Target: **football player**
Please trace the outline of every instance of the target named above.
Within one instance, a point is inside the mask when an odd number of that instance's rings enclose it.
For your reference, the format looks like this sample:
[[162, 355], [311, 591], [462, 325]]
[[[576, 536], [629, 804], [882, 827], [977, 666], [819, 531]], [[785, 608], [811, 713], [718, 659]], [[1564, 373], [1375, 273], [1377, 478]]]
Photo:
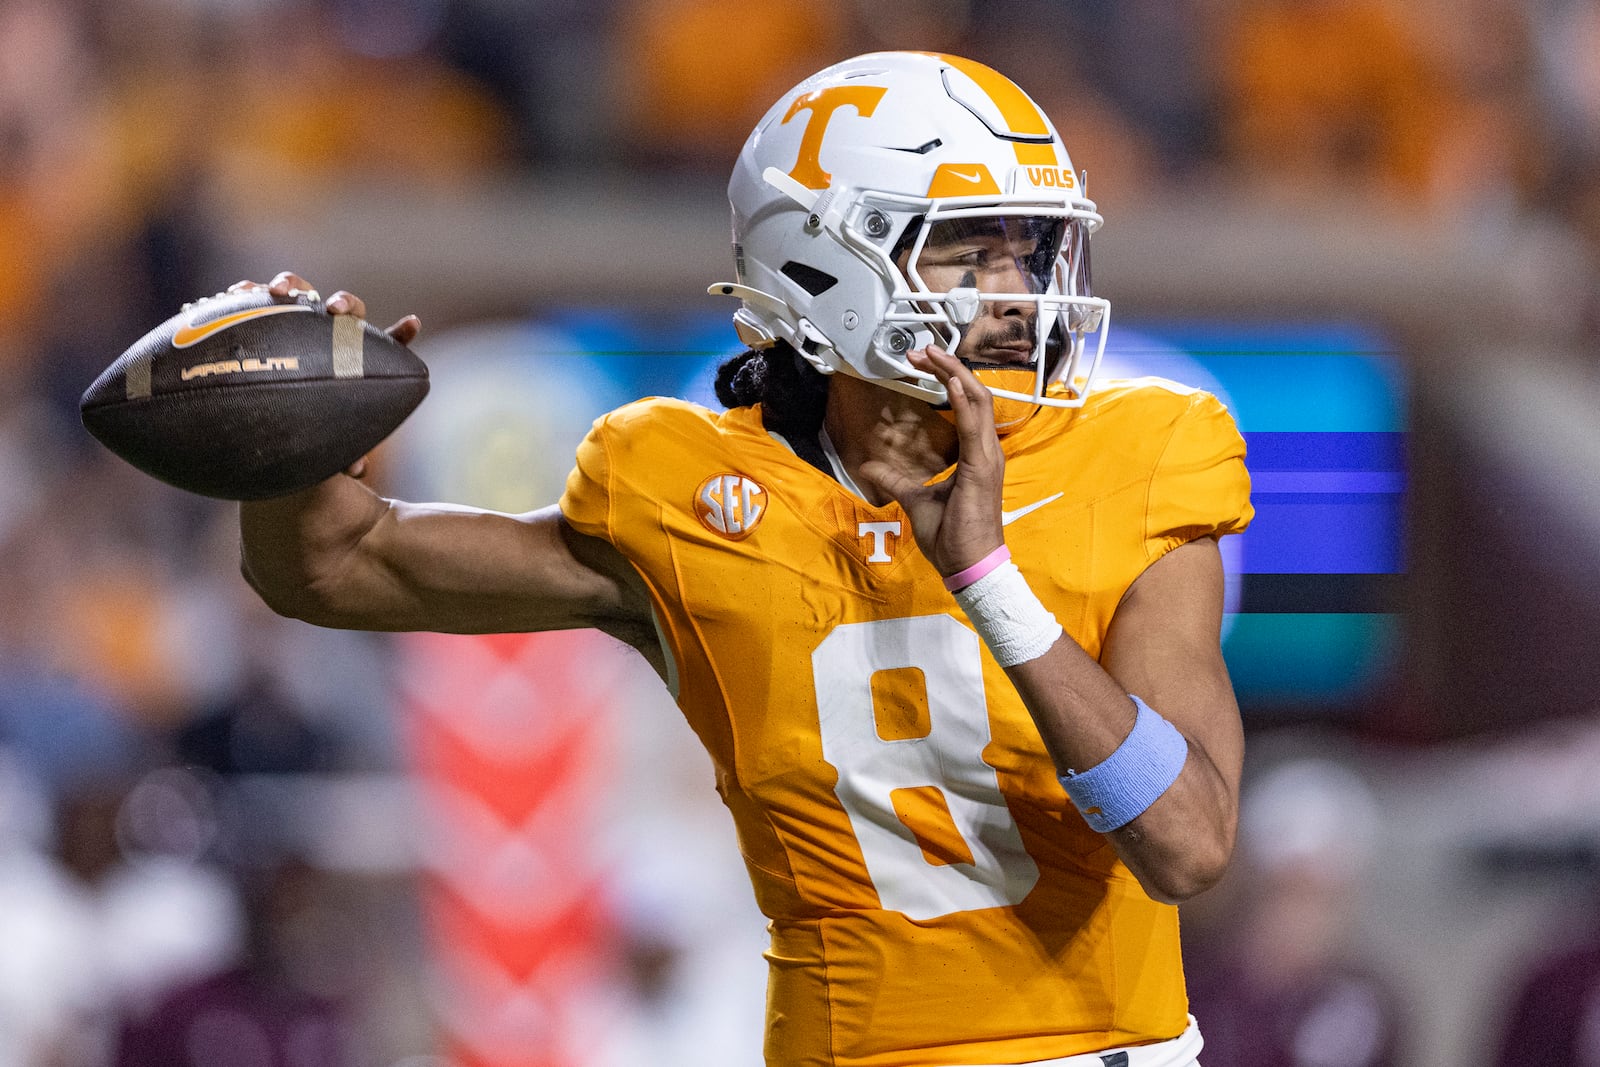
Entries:
[[[557, 506], [519, 516], [379, 499], [351, 472], [291, 498], [243, 504], [244, 571], [275, 610], [328, 626], [478, 632], [597, 627], [631, 644], [654, 665], [710, 753], [771, 938], [766, 1055], [771, 1064], [867, 1067], [1041, 1063], [1173, 1067], [1194, 1063], [1202, 1039], [1187, 1011], [1175, 905], [1218, 879], [1233, 849], [1243, 740], [1238, 712], [1219, 647], [1224, 577], [1216, 540], [1251, 520], [1243, 442], [1224, 408], [1209, 394], [1157, 379], [1095, 382], [1110, 306], [1090, 291], [1089, 242], [1102, 220], [1050, 121], [1017, 85], [979, 63], [948, 55], [883, 52], [824, 69], [778, 100], [749, 137], [731, 179], [734, 277], [711, 288], [741, 301], [733, 323], [748, 348], [718, 378], [725, 413], [660, 398], [623, 406], [594, 423]], [[339, 292], [329, 308], [362, 315], [361, 301]], [[271, 284], [281, 294], [307, 283], [287, 273]], [[390, 329], [407, 342], [419, 328], [409, 317]]]

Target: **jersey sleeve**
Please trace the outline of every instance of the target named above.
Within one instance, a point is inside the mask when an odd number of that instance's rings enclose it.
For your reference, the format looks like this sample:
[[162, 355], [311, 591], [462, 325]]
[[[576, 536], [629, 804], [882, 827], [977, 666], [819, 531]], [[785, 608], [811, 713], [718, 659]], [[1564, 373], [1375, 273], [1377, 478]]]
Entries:
[[577, 450], [575, 465], [568, 475], [559, 503], [560, 510], [570, 525], [579, 532], [612, 542], [612, 466], [606, 440], [610, 415], [597, 419]]
[[1227, 409], [1212, 394], [1196, 392], [1176, 422], [1151, 479], [1146, 512], [1145, 549], [1151, 561], [1182, 544], [1206, 536], [1219, 536], [1243, 531], [1253, 518], [1249, 475], [1245, 465], [1245, 443]]

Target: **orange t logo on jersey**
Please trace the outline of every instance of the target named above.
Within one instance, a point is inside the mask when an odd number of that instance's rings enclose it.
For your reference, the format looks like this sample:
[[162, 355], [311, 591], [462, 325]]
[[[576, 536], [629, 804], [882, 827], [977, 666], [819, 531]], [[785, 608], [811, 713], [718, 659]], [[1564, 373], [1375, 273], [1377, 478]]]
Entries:
[[708, 529], [732, 540], [740, 540], [749, 535], [764, 517], [767, 509], [766, 489], [752, 479], [732, 473], [714, 475], [703, 483], [696, 495], [694, 505], [697, 516]]
[[802, 138], [797, 161], [789, 175], [809, 189], [826, 189], [831, 181], [831, 174], [823, 170], [820, 161], [820, 151], [826, 130], [835, 112], [843, 106], [853, 107], [861, 118], [870, 117], [887, 91], [887, 87], [851, 84], [825, 87], [802, 95], [793, 101], [782, 121], [786, 124], [802, 110], [810, 112]]

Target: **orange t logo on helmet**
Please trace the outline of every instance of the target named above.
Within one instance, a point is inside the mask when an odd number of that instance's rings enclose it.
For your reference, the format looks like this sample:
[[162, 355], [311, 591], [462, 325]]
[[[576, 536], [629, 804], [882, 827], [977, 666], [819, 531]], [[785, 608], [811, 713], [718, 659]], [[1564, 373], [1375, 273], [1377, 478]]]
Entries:
[[810, 112], [806, 128], [802, 136], [798, 158], [789, 175], [809, 189], [826, 189], [833, 177], [820, 166], [820, 151], [826, 129], [835, 111], [844, 106], [853, 107], [861, 117], [870, 117], [887, 91], [886, 87], [863, 85], [835, 85], [809, 92], [795, 99], [782, 120], [785, 124], [803, 110]]

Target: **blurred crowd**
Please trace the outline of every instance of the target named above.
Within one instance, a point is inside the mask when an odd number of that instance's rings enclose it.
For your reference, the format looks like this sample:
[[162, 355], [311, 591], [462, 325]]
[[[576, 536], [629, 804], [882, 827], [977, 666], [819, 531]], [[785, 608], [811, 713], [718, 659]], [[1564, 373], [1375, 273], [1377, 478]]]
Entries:
[[1592, 75], [1600, 18], [1581, 0], [1180, 0], [839, 0], [722, 2], [718, 0], [6, 0], [0, 11], [0, 303], [12, 353], [53, 330], [44, 310], [95, 272], [95, 258], [117, 257], [130, 308], [105, 309], [137, 320], [191, 292], [209, 228], [265, 211], [290, 211], [334, 182], [470, 184], [484, 175], [585, 168], [667, 168], [720, 175], [764, 108], [800, 77], [844, 55], [881, 48], [915, 47], [963, 52], [1011, 73], [1053, 116], [1103, 194], [1121, 207], [1150, 192], [1190, 187], [1294, 198], [1400, 201], [1418, 212], [1468, 220], [1531, 213], [1553, 215], [1600, 240], [1600, 89]]
[[[98, 449], [78, 427], [77, 396], [116, 354], [187, 300], [215, 291], [218, 236], [243, 220], [316, 211], [331, 190], [418, 185], [468, 196], [485, 182], [633, 170], [720, 176], [765, 107], [802, 76], [845, 55], [890, 47], [956, 51], [1010, 74], [1054, 117], [1095, 196], [1129, 213], [1145, 198], [1241, 196], [1294, 205], [1386, 203], [1452, 228], [1554, 221], [1600, 250], [1600, 4], [1584, 0], [477, 0], [0, 0], [0, 483], [0, 1067], [427, 1065], [428, 1029], [403, 1007], [424, 951], [404, 872], [343, 871], [320, 861], [275, 808], [263, 780], [403, 773], [382, 638], [318, 631], [271, 616], [239, 580], [232, 508], [163, 488]], [[1393, 1064], [1403, 1043], [1404, 997], [1339, 958], [1336, 899], [1351, 866], [1308, 847], [1263, 860], [1281, 892], [1246, 894], [1196, 961], [1197, 1001], [1212, 998], [1218, 1046], [1251, 1049], [1219, 1064]], [[1534, 1036], [1573, 1024], [1565, 1063], [1600, 1064], [1600, 953], [1582, 948], [1551, 962], [1517, 1016]], [[1348, 827], [1349, 807], [1330, 813], [1313, 775], [1307, 817]], [[1574, 1005], [1554, 1022], [1540, 1011], [1563, 996]], [[1510, 1036], [1506, 1047], [1532, 1054], [1534, 1037]], [[1283, 1032], [1267, 1045], [1260, 1019]]]

